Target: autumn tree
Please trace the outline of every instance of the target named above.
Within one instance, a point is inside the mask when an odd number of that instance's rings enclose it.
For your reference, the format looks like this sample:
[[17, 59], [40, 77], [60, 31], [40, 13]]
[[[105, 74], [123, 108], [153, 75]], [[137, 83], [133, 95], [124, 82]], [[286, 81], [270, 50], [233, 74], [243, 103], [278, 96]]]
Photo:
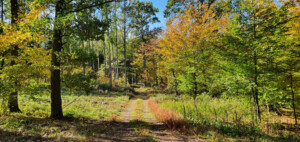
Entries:
[[18, 104], [18, 91], [25, 91], [31, 88], [39, 87], [37, 82], [37, 78], [42, 76], [46, 68], [49, 53], [44, 49], [39, 47], [42, 40], [41, 32], [36, 32], [36, 28], [41, 28], [43, 24], [43, 18], [39, 15], [45, 8], [41, 6], [35, 1], [29, 4], [29, 7], [33, 9], [24, 13], [19, 13], [18, 1], [11, 1], [11, 7], [12, 5], [11, 14], [12, 16], [11, 25], [4, 25], [3, 28], [4, 29], [3, 34], [0, 35], [1, 39], [0, 41], [1, 45], [1, 53], [6, 53], [11, 52], [11, 54], [7, 54], [2, 58], [7, 62], [9, 62], [9, 66], [4, 67], [5, 63], [4, 61], [2, 65], [3, 67], [1, 71], [1, 81], [3, 80], [1, 89], [6, 90], [6, 92], [0, 92], [3, 93], [9, 93], [8, 98], [8, 107], [11, 112], [20, 112]]
[[205, 4], [198, 4], [195, 8], [193, 4], [186, 9], [184, 14], [173, 17], [167, 24], [167, 30], [161, 39], [159, 45], [161, 48], [159, 52], [165, 57], [166, 64], [171, 70], [175, 70], [179, 72], [179, 76], [175, 78], [179, 79], [179, 89], [184, 92], [191, 94], [193, 96], [194, 100], [198, 94], [205, 91], [207, 83], [204, 81], [208, 79], [210, 70], [214, 65], [213, 58], [215, 53], [213, 52], [214, 48], [214, 44], [219, 43], [218, 38], [220, 34], [226, 32], [226, 24], [228, 20], [227, 16], [217, 17], [215, 12], [213, 10], [213, 6], [208, 6], [210, 5], [203, 3]]

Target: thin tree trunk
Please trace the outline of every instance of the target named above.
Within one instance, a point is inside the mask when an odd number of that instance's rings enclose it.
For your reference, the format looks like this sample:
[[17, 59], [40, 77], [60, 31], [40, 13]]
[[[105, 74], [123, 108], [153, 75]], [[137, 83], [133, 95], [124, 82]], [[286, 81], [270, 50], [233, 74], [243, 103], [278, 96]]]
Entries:
[[[254, 82], [255, 84], [254, 89], [255, 101], [257, 108], [257, 112], [260, 123], [261, 121], [261, 115], [259, 102], [258, 93], [259, 95], [258, 88], [258, 84], [257, 77], [258, 79], [257, 63], [257, 53], [255, 49], [254, 50], [254, 54], [253, 58], [254, 66]], [[253, 38], [254, 42], [256, 38], [256, 17], [254, 11], [253, 12]], [[252, 6], [253, 4], [253, 0], [252, 1]]]
[[[123, 41], [124, 49], [124, 67], [125, 81], [125, 87], [127, 87], [127, 54], [125, 53], [127, 53], [126, 49], [127, 51], [126, 46], [126, 21], [127, 23], [126, 19], [127, 21], [126, 17], [126, 13], [124, 10], [124, 26], [123, 24], [124, 32], [124, 37]], [[126, 1], [124, 1], [124, 9], [126, 6]]]
[[104, 54], [104, 69], [105, 77], [107, 74], [107, 69], [106, 56], [106, 48], [105, 39], [103, 40]]
[[196, 77], [196, 73], [193, 73], [194, 87], [194, 94], [193, 99], [196, 100], [197, 94], [197, 89], [198, 91]]
[[254, 67], [255, 65], [254, 70], [254, 81], [255, 85], [254, 88], [255, 102], [257, 107], [257, 111], [258, 117], [260, 122], [261, 120], [261, 115], [259, 102], [258, 93], [259, 95], [258, 88], [258, 84], [257, 77], [258, 79], [257, 64], [257, 58], [256, 51], [254, 51]]
[[[82, 72], [84, 76], [86, 71], [86, 66], [84, 62], [83, 64], [83, 69]], [[84, 48], [84, 40], [82, 43], [82, 48]]]
[[[17, 89], [16, 91], [11, 93], [9, 96], [8, 101], [8, 105], [10, 112], [21, 112], [18, 105], [18, 94]], [[17, 24], [19, 8], [18, 1], [16, 0], [11, 0], [11, 16], [12, 14], [11, 25], [14, 26]], [[15, 57], [13, 58], [17, 58], [19, 49], [17, 45], [13, 45], [13, 49], [11, 51], [11, 55]], [[12, 66], [14, 66], [16, 63], [13, 59], [10, 64]], [[18, 83], [16, 79], [15, 78], [15, 84], [17, 88], [18, 84]]]
[[293, 76], [291, 72], [290, 75], [290, 85], [292, 96], [292, 104], [294, 113], [295, 125], [299, 124], [297, 122], [297, 116], [295, 102], [295, 96], [293, 88]]
[[[1, 0], [1, 24], [4, 24], [4, 0]], [[4, 66], [5, 61], [3, 58], [1, 61], [1, 65], [0, 70], [2, 70]], [[0, 30], [0, 34], [4, 33], [3, 32], [3, 28], [1, 25]], [[5, 54], [1, 55], [4, 57]]]
[[[1, 0], [1, 23], [4, 24], [4, 0]], [[1, 26], [0, 28], [0, 34], [4, 33], [3, 32], [3, 28]]]
[[51, 118], [60, 119], [63, 117], [62, 103], [61, 96], [61, 88], [60, 69], [60, 62], [56, 54], [62, 50], [62, 28], [56, 20], [61, 16], [63, 15], [62, 11], [63, 11], [64, 0], [59, 0], [56, 5], [55, 12], [55, 21], [54, 25], [53, 42], [52, 60], [52, 64], [55, 68], [51, 70], [51, 117], [50, 115]]
[[[109, 77], [109, 84], [111, 88], [112, 86], [112, 73], [111, 58], [111, 52], [110, 43], [110, 39], [109, 39], [108, 40], [108, 47], [109, 61], [109, 75], [108, 73]], [[109, 35], [110, 33], [109, 32], [111, 31], [108, 31], [108, 38], [109, 38]]]
[[118, 34], [117, 19], [117, 8], [116, 3], [118, 2], [115, 2], [115, 19], [116, 19], [115, 23], [116, 37], [116, 47], [115, 45], [116, 49], [116, 78], [118, 81], [119, 77], [119, 71], [118, 67], [119, 69], [118, 56]]
[[[116, 74], [115, 67], [115, 58], [114, 49], [114, 45], [115, 44], [111, 43], [111, 48], [112, 46], [111, 51], [112, 59], [112, 63], [113, 77], [113, 81], [115, 82], [116, 75], [115, 72]], [[113, 34], [113, 27], [110, 28], [112, 28], [111, 31]]]
[[179, 96], [179, 93], [177, 87], [178, 87], [178, 83], [176, 78], [174, 69], [172, 69], [172, 73], [175, 81], [175, 87], [176, 95]]

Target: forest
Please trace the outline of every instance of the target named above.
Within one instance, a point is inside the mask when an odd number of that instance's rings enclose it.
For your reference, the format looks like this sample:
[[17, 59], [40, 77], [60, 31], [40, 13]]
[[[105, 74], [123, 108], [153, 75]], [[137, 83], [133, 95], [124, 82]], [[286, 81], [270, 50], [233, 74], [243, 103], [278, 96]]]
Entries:
[[300, 0], [294, 0], [0, 0], [0, 142], [9, 142], [22, 141], [26, 142], [55, 141], [127, 141], [131, 142], [182, 141], [197, 141], [236, 142], [261, 141], [265, 142], [300, 141]]

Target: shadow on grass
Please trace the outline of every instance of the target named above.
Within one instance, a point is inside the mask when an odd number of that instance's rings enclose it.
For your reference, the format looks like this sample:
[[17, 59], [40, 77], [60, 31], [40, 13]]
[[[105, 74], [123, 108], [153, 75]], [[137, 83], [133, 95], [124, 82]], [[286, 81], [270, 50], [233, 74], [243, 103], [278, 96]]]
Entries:
[[268, 135], [259, 128], [257, 127], [252, 127], [248, 125], [246, 125], [235, 123], [214, 122], [213, 123], [207, 122], [206, 122], [201, 122], [203, 123], [199, 123], [191, 124], [191, 127], [195, 127], [197, 129], [197, 133], [205, 134], [209, 135], [213, 135], [212, 131], [213, 132], [217, 132], [217, 133], [226, 137], [237, 138], [247, 139], [250, 141], [258, 141], [265, 140], [274, 142], [291, 141], [300, 141], [299, 137], [295, 136], [284, 136], [284, 137], [280, 135], [276, 137], [274, 136]]
[[[41, 118], [12, 115], [10, 116], [0, 116], [0, 141], [8, 142], [21, 141], [126, 141], [130, 142], [141, 141], [145, 141], [150, 142], [155, 141], [152, 134], [152, 131], [162, 131], [166, 129], [166, 127], [162, 125], [153, 125], [153, 124], [141, 121], [122, 122], [104, 121], [100, 121], [96, 120], [67, 117], [61, 120], [56, 120], [49, 118]], [[146, 136], [143, 132], [147, 132]]]

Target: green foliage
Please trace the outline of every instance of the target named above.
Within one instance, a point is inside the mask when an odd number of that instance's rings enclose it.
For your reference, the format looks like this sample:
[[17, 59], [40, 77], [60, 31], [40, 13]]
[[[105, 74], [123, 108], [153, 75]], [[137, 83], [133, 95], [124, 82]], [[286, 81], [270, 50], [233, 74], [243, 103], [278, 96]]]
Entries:
[[76, 90], [81, 90], [86, 92], [86, 95], [90, 94], [94, 89], [94, 84], [97, 77], [95, 73], [93, 72], [89, 72], [85, 75], [81, 73], [68, 74], [64, 75], [64, 81], [65, 86], [71, 90], [78, 89]]

